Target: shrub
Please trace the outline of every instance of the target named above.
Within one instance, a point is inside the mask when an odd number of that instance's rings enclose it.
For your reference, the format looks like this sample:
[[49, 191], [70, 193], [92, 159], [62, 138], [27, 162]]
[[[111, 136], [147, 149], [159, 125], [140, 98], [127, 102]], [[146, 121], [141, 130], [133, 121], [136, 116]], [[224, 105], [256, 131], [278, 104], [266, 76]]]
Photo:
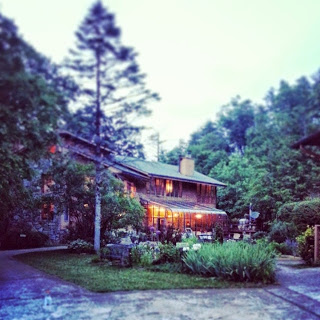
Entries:
[[183, 238], [182, 241], [183, 243], [187, 243], [188, 245], [192, 247], [192, 245], [198, 243], [198, 241], [197, 237], [185, 237], [187, 238]]
[[166, 231], [160, 235], [160, 239], [163, 244], [166, 243], [168, 244], [171, 243], [175, 245], [177, 242], [181, 241], [182, 235], [181, 231], [179, 229], [177, 230], [172, 227], [174, 226], [169, 226]]
[[245, 281], [269, 283], [275, 281], [275, 255], [273, 249], [264, 243], [252, 245], [247, 243], [239, 242], [229, 242], [222, 244], [217, 243], [213, 244], [205, 244], [197, 251], [189, 250], [182, 259], [190, 272], [204, 276], [210, 276], [222, 278], [228, 280], [243, 282]]
[[152, 265], [153, 259], [153, 253], [149, 251], [146, 251], [145, 253], [144, 251], [140, 257], [140, 262], [139, 264], [144, 267], [147, 267]]
[[131, 253], [131, 260], [133, 265], [139, 265], [146, 266], [151, 265], [153, 261], [159, 259], [160, 254], [160, 250], [158, 246], [157, 245], [153, 245], [149, 243], [142, 243], [132, 248]]
[[301, 257], [307, 264], [312, 265], [314, 262], [314, 227], [308, 227], [305, 231], [296, 238], [298, 245], [298, 251]]
[[32, 248], [41, 247], [45, 246], [48, 242], [49, 238], [48, 236], [40, 232], [34, 231], [18, 228], [11, 228], [3, 238], [1, 242], [1, 249], [19, 249]]
[[284, 221], [284, 222], [288, 222], [292, 221], [292, 217], [293, 215], [294, 209], [297, 203], [295, 202], [291, 202], [293, 203], [287, 203], [281, 206], [278, 211], [277, 214], [277, 220]]
[[113, 230], [115, 231], [106, 231], [104, 234], [104, 239], [106, 244], [119, 244], [121, 241], [121, 234], [118, 233], [117, 230]]
[[306, 230], [308, 226], [313, 226], [316, 224], [320, 224], [320, 199], [313, 199], [315, 200], [304, 201], [300, 202], [295, 206], [294, 211], [293, 221], [297, 228], [299, 232], [300, 233]]
[[255, 240], [261, 239], [266, 237], [267, 236], [267, 232], [263, 231], [258, 231], [252, 235], [252, 239]]
[[215, 236], [215, 240], [221, 243], [223, 243], [224, 232], [223, 229], [222, 225], [220, 223], [216, 223], [214, 228]]
[[69, 251], [77, 253], [93, 253], [94, 251], [93, 244], [81, 239], [77, 239], [69, 243], [68, 246]]
[[273, 223], [270, 231], [268, 237], [270, 241], [270, 242], [274, 241], [278, 243], [282, 243], [286, 241], [288, 239], [294, 239], [297, 235], [297, 230], [293, 223], [291, 223], [280, 221], [276, 221], [278, 222]]
[[275, 249], [275, 250], [281, 254], [286, 255], [292, 255], [296, 256], [297, 254], [297, 242], [292, 240], [287, 239], [285, 242], [281, 243], [273, 242], [272, 245]]
[[170, 262], [168, 263], [180, 262], [181, 260], [180, 256], [180, 252], [178, 248], [175, 245], [171, 244], [163, 244], [158, 246], [160, 251], [159, 254], [159, 258], [153, 263], [156, 264], [160, 264]]
[[289, 203], [282, 206], [279, 210], [277, 216], [278, 220], [286, 222], [293, 222], [296, 227], [299, 235], [306, 230], [308, 225], [313, 226], [311, 225], [320, 224], [320, 199], [314, 199], [310, 200], [293, 203]]

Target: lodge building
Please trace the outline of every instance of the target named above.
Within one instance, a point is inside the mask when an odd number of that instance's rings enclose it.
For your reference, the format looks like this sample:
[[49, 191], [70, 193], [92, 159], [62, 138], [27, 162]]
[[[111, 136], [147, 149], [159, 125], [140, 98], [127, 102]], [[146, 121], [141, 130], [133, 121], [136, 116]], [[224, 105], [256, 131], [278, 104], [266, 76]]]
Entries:
[[[182, 157], [177, 160], [177, 165], [172, 165], [123, 156], [117, 156], [110, 150], [102, 147], [102, 164], [116, 177], [122, 180], [129, 196], [137, 198], [146, 210], [145, 226], [157, 230], [170, 227], [184, 232], [186, 228], [190, 228], [197, 234], [211, 232], [217, 222], [226, 227], [228, 217], [224, 211], [217, 209], [217, 188], [227, 186], [223, 183], [194, 170], [194, 160], [189, 157]], [[51, 148], [51, 152], [67, 152], [78, 161], [85, 163], [94, 161], [95, 144], [92, 142], [65, 131], [60, 131], [61, 142], [59, 146]], [[69, 218], [65, 215], [59, 216], [45, 212], [43, 208], [41, 216], [42, 224], [47, 222], [53, 224], [49, 220], [53, 218], [57, 219], [56, 228], [64, 229], [68, 226]], [[43, 178], [44, 184], [49, 184], [50, 180]], [[44, 186], [42, 190], [48, 190]]]

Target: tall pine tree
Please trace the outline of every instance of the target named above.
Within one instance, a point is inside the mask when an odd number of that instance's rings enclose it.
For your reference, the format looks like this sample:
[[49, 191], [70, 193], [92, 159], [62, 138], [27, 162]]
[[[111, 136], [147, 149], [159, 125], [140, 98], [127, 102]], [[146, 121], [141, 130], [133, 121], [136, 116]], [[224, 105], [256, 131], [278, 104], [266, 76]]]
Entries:
[[[144, 75], [140, 71], [136, 61], [136, 53], [130, 48], [120, 44], [120, 29], [116, 26], [114, 16], [102, 5], [101, 1], [97, 1], [91, 8], [76, 33], [76, 48], [71, 51], [72, 56], [68, 61], [68, 65], [75, 75], [80, 88], [79, 101], [86, 107], [80, 116], [87, 114], [87, 120], [84, 126], [83, 134], [88, 138], [92, 138], [96, 145], [95, 180], [96, 184], [95, 197], [95, 224], [94, 247], [96, 251], [100, 249], [101, 201], [101, 175], [102, 171], [101, 160], [101, 146], [105, 145], [117, 151], [127, 147], [131, 148], [134, 143], [131, 138], [142, 129], [132, 125], [131, 120], [133, 116], [146, 115], [150, 113], [147, 107], [147, 103], [159, 97], [145, 88]], [[94, 126], [90, 122], [95, 117]], [[94, 133], [94, 137], [89, 137]]]

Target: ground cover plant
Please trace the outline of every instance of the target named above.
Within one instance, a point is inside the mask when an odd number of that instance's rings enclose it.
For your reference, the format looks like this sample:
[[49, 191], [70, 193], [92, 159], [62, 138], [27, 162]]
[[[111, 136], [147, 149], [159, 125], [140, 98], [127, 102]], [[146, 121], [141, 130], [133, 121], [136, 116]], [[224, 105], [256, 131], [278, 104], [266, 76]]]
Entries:
[[[86, 288], [86, 289], [97, 292], [120, 291], [158, 289], [176, 289], [201, 288], [257, 287], [257, 284], [243, 283], [239, 283], [221, 280], [214, 278], [206, 278], [201, 276], [171, 272], [162, 272], [169, 270], [164, 268], [160, 271], [159, 267], [156, 272], [141, 267], [131, 268], [122, 268], [118, 266], [113, 266], [109, 263], [92, 262], [96, 256], [91, 254], [72, 254], [66, 251], [60, 250], [61, 251], [37, 252], [16, 256], [17, 259], [41, 270]], [[166, 264], [161, 265], [166, 267]]]
[[275, 281], [275, 276], [276, 256], [273, 249], [265, 242], [261, 242], [254, 245], [246, 242], [228, 242], [221, 244], [204, 244], [199, 250], [189, 250], [183, 258], [183, 260], [188, 269], [191, 273], [209, 277], [216, 277], [228, 280], [243, 282], [247, 281], [256, 282], [271, 283]]

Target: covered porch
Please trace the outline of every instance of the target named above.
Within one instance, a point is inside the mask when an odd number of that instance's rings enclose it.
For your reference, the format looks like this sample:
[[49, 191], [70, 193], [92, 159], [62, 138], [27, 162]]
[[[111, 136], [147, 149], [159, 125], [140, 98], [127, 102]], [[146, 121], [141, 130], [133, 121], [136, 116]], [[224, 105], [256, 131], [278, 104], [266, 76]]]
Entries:
[[148, 201], [145, 205], [147, 212], [147, 220], [146, 222], [148, 227], [153, 227], [157, 230], [163, 231], [164, 228], [172, 227], [181, 230], [181, 232], [185, 232], [186, 228], [191, 228], [195, 233], [197, 235], [204, 233], [211, 233], [216, 223], [220, 223], [224, 228], [227, 227], [227, 215], [224, 211], [208, 206], [210, 205], [199, 204], [194, 202], [184, 201], [163, 200], [155, 201]]

